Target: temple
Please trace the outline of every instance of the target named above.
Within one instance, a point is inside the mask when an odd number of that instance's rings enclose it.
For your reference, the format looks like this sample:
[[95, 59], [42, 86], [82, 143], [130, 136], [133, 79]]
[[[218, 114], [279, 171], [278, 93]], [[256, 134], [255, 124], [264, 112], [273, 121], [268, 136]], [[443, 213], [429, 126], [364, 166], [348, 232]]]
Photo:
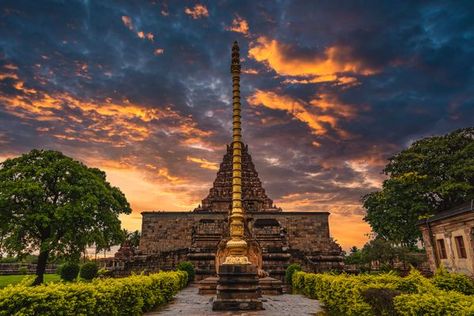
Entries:
[[[283, 279], [286, 267], [292, 263], [298, 263], [307, 271], [318, 272], [341, 269], [343, 257], [341, 248], [330, 236], [328, 217], [330, 213], [321, 211], [305, 212], [289, 212], [277, 207], [267, 195], [247, 147], [240, 139], [240, 65], [237, 43], [234, 43], [232, 57], [233, 100], [234, 106], [233, 142], [228, 145], [221, 164], [209, 193], [194, 210], [187, 212], [147, 211], [142, 213], [142, 232], [138, 254], [124, 262], [123, 269], [142, 269], [153, 270], [173, 268], [180, 261], [187, 260], [192, 262], [196, 269], [197, 281], [216, 275], [218, 268], [231, 254], [225, 252], [232, 243], [243, 238], [245, 246], [245, 256], [263, 273], [277, 279]], [[228, 219], [232, 219], [231, 226]]]

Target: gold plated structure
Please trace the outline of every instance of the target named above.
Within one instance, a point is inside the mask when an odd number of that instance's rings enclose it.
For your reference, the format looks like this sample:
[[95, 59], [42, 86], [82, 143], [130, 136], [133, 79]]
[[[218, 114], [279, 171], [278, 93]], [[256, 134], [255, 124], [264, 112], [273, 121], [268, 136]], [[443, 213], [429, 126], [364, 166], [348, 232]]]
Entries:
[[233, 92], [233, 139], [232, 146], [233, 150], [232, 189], [232, 207], [230, 217], [230, 239], [225, 246], [229, 250], [229, 254], [226, 258], [224, 264], [251, 264], [246, 256], [247, 248], [247, 243], [244, 239], [244, 212], [242, 206], [242, 177], [241, 173], [242, 169], [241, 161], [242, 153], [241, 128], [241, 114], [240, 91], [240, 75], [241, 69], [240, 62], [239, 47], [237, 41], [235, 41], [232, 48], [232, 59], [231, 68]]

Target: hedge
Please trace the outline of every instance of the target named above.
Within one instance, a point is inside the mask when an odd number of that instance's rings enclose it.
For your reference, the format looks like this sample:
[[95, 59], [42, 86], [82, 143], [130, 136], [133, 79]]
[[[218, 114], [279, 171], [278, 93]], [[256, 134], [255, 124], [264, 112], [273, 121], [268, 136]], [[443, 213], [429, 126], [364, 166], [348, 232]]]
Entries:
[[403, 294], [394, 298], [394, 303], [396, 311], [400, 315], [414, 316], [423, 315], [437, 316], [460, 315], [466, 316], [469, 315], [474, 315], [474, 296], [464, 295], [458, 292], [452, 291], [446, 291], [438, 290], [438, 292], [418, 294]]
[[187, 272], [188, 278], [188, 283], [190, 283], [194, 281], [195, 277], [195, 269], [192, 263], [188, 261], [183, 261], [185, 262], [181, 262], [178, 264], [176, 269], [180, 271], [184, 271]]
[[[344, 274], [339, 275], [327, 274], [316, 274], [301, 272], [293, 273], [292, 284], [294, 290], [311, 298], [320, 300], [331, 313], [337, 315], [363, 315], [371, 316], [375, 314], [374, 309], [380, 310], [380, 301], [389, 298], [393, 300], [393, 304], [387, 304], [382, 315], [474, 315], [474, 296], [465, 295], [460, 292], [446, 291], [436, 287], [435, 277], [431, 280], [424, 277], [417, 271], [413, 269], [408, 276], [403, 278], [392, 273], [374, 275], [364, 274], [355, 276]], [[366, 301], [369, 295], [371, 304], [377, 303], [379, 306], [372, 306]], [[459, 276], [453, 274], [452, 278], [457, 280]], [[377, 294], [386, 296], [377, 298]], [[444, 275], [443, 278], [449, 278], [449, 275]]]
[[138, 275], [122, 278], [95, 279], [91, 282], [63, 283], [55, 283], [31, 287], [25, 285], [15, 286], [8, 286], [0, 291], [0, 316], [15, 315], [139, 315], [171, 300], [174, 295], [187, 284], [187, 273], [182, 271], [162, 272], [146, 276]]

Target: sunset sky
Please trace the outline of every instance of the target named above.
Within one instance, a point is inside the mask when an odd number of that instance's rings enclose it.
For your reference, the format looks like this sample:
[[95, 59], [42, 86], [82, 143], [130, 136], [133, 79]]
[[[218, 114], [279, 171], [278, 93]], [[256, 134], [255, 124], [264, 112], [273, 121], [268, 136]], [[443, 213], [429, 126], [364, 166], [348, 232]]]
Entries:
[[0, 161], [37, 148], [55, 149], [106, 172], [109, 181], [124, 192], [133, 208], [133, 215], [121, 217], [125, 229], [140, 229], [142, 210], [192, 210], [206, 196], [231, 137], [231, 96], [230, 51], [233, 40], [240, 41], [242, 67], [243, 135], [269, 197], [286, 211], [330, 211], [330, 233], [346, 249], [354, 245], [363, 246], [371, 229], [364, 222], [360, 196], [379, 189], [384, 177], [381, 172], [388, 158], [418, 138], [445, 133], [474, 124], [474, 1], [342, 1], [56, 1], [1, 1], [0, 8]]

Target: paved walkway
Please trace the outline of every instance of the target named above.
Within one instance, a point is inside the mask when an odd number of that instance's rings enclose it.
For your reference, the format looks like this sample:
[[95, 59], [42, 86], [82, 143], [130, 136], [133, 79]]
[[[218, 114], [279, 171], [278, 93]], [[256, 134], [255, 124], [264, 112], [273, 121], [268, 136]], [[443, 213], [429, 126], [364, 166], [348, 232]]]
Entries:
[[301, 295], [293, 295], [287, 294], [275, 296], [263, 295], [263, 303], [265, 310], [253, 312], [212, 312], [212, 305], [213, 295], [199, 295], [197, 285], [191, 285], [178, 293], [174, 300], [167, 305], [154, 312], [144, 314], [150, 316], [162, 315], [167, 316], [183, 315], [190, 316], [275, 316], [279, 315], [286, 316], [292, 316], [315, 315], [322, 311], [318, 301], [309, 299]]

